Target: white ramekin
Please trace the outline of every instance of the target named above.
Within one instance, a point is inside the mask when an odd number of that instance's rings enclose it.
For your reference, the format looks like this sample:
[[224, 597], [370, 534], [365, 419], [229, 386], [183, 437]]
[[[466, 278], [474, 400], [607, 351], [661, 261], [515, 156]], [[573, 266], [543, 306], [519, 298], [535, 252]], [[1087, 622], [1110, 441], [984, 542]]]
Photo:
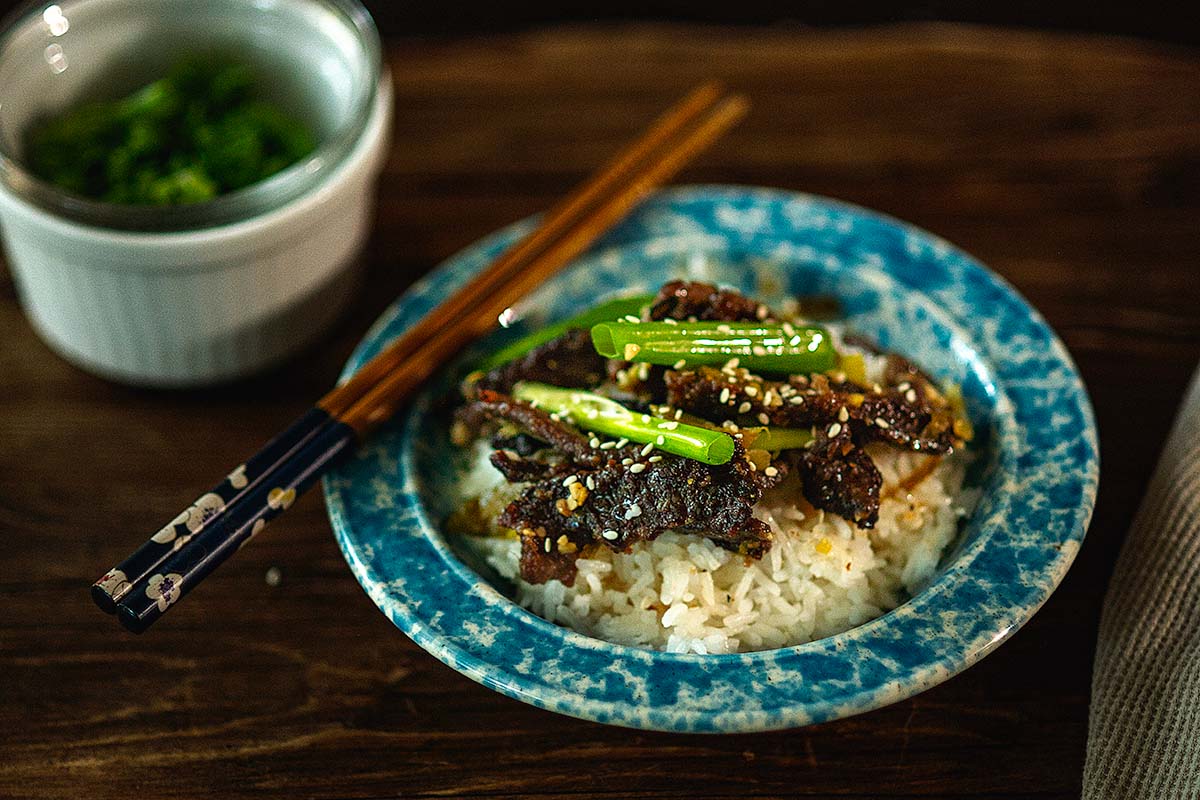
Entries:
[[209, 227], [161, 231], [123, 230], [84, 221], [38, 202], [0, 181], [0, 221], [5, 253], [27, 316], [44, 340], [67, 360], [107, 378], [143, 386], [180, 387], [203, 385], [239, 377], [279, 361], [315, 339], [342, 312], [358, 281], [358, 254], [369, 232], [373, 215], [374, 184], [384, 162], [393, 97], [385, 72], [381, 70], [365, 124], [357, 128], [357, 137], [323, 174], [298, 194], [247, 217]]

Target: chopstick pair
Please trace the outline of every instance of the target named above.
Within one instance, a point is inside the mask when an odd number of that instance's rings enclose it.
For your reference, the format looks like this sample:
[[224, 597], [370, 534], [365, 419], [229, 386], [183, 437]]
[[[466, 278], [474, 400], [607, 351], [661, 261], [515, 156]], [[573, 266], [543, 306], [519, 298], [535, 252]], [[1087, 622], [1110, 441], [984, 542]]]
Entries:
[[541, 224], [329, 394], [93, 585], [92, 597], [105, 612], [115, 613], [126, 629], [142, 632], [285, 509], [331, 465], [402, 405], [412, 391], [466, 344], [493, 329], [498, 316], [583, 251], [651, 192], [743, 117], [748, 105], [742, 96], [726, 96], [716, 83], [700, 86], [660, 117], [647, 131], [548, 213]]

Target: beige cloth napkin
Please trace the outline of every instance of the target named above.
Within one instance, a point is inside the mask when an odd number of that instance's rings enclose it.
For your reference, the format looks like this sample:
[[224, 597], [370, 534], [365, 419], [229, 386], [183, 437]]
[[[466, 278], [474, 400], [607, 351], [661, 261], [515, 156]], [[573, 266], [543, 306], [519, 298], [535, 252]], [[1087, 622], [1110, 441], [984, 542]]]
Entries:
[[1094, 672], [1083, 793], [1085, 800], [1167, 800], [1171, 798], [1200, 799], [1200, 375], [1197, 371], [1148, 490], [1121, 551], [1103, 607]]

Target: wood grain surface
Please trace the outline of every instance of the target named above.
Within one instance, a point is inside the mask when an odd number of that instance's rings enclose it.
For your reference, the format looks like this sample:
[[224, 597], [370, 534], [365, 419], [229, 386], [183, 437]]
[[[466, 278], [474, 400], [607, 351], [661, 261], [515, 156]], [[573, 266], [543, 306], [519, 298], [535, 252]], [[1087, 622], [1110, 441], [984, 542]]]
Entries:
[[[391, 39], [388, 52], [396, 87], [395, 135], [367, 260], [372, 285], [329, 338], [277, 371], [236, 385], [190, 393], [140, 391], [105, 383], [62, 362], [37, 339], [19, 310], [12, 280], [0, 275], [0, 797], [532, 797], [1077, 797], [1080, 788], [1092, 653], [1103, 586], [1200, 348], [1200, 62], [1194, 53], [1126, 40], [941, 26], [908, 26], [836, 33], [661, 26], [563, 28], [460, 39]], [[762, 184], [832, 195], [904, 217], [965, 247], [1017, 286], [1060, 332], [1084, 372], [1099, 418], [1104, 458], [1100, 498], [1085, 547], [1061, 588], [1025, 630], [971, 670], [911, 700], [858, 717], [788, 733], [705, 737], [632, 732], [564, 718], [494, 694], [443, 666], [397, 632], [361, 591], [337, 552], [319, 496], [310, 494], [144, 637], [126, 635], [87, 598], [90, 582], [325, 391], [367, 325], [413, 280], [459, 248], [497, 227], [544, 208], [691, 85], [709, 75], [720, 76], [754, 100], [752, 116], [687, 174], [684, 180]], [[273, 566], [283, 577], [275, 588], [263, 579]]]

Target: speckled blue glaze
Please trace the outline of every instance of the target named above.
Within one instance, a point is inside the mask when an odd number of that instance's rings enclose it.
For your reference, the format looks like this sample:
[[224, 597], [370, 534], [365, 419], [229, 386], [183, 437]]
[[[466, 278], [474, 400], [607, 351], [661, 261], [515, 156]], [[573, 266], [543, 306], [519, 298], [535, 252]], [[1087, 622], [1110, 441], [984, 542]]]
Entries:
[[[605, 643], [555, 626], [518, 607], [471, 568], [439, 526], [457, 501], [453, 479], [463, 460], [446, 441], [447, 392], [466, 362], [515, 334], [503, 331], [446, 369], [403, 418], [392, 423], [325, 482], [325, 496], [338, 542], [365, 591], [396, 625], [439, 660], [492, 689], [536, 706], [591, 720], [639, 728], [697, 732], [753, 731], [799, 726], [859, 713], [903, 699], [945, 680], [988, 654], [1033, 615], [1061, 580], [1078, 550], [1091, 515], [1099, 473], [1095, 424], [1086, 391], [1064, 347], [1042, 319], [1011, 287], [956, 247], [904, 223], [832, 200], [763, 189], [712, 186], [683, 188], [661, 193], [526, 303], [533, 321], [563, 317], [617, 290], [652, 289], [670, 277], [686, 276], [716, 280], [769, 299], [786, 294], [835, 293], [843, 303], [851, 326], [963, 387], [969, 412], [981, 433], [974, 479], [983, 498], [927, 589], [885, 616], [833, 637], [787, 649], [723, 656], [674, 655]], [[529, 219], [469, 247], [412, 287], [375, 325], [346, 367], [348, 375], [534, 225]]]

